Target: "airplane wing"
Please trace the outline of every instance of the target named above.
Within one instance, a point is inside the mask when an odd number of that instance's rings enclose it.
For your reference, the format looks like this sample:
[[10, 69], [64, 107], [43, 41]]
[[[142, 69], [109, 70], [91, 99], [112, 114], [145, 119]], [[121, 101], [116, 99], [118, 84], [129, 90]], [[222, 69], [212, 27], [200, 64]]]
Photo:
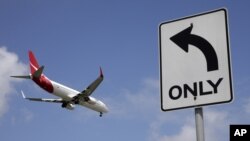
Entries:
[[94, 81], [84, 90], [80, 93], [80, 95], [89, 96], [93, 93], [93, 92], [99, 85], [103, 80], [104, 76], [103, 75], [101, 67], [100, 70], [100, 74], [98, 78]]
[[104, 76], [103, 75], [101, 67], [100, 70], [100, 74], [98, 78], [94, 81], [84, 90], [73, 98], [73, 101], [78, 101], [83, 99], [84, 101], [88, 101], [89, 99], [88, 97], [91, 95], [100, 84], [103, 80]]
[[26, 97], [24, 93], [22, 92], [24, 91], [21, 91], [22, 95], [23, 98], [28, 100], [35, 101], [46, 102], [59, 103], [63, 103], [64, 102], [63, 99], [51, 99], [37, 98], [30, 98]]

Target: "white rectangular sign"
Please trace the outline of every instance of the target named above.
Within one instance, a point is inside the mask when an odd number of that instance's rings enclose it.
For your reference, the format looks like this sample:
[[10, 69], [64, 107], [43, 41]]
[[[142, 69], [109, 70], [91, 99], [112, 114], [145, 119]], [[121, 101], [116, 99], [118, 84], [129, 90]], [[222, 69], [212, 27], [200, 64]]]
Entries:
[[161, 105], [162, 110], [165, 111], [207, 105], [230, 102], [233, 98], [232, 82], [231, 69], [229, 40], [228, 33], [227, 12], [225, 8], [192, 16], [172, 21], [162, 23], [159, 27], [160, 57]]

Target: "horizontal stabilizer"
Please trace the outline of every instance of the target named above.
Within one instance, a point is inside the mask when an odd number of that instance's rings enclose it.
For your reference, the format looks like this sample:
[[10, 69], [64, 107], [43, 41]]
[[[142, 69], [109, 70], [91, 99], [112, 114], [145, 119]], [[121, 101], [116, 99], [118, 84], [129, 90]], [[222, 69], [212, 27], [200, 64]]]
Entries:
[[31, 79], [31, 76], [29, 75], [22, 75], [18, 76], [12, 76], [10, 77], [18, 78], [27, 79]]
[[32, 75], [22, 75], [12, 76], [10, 77], [18, 78], [27, 79], [38, 78], [42, 75], [44, 67], [45, 66], [41, 66], [40, 68], [35, 71]]

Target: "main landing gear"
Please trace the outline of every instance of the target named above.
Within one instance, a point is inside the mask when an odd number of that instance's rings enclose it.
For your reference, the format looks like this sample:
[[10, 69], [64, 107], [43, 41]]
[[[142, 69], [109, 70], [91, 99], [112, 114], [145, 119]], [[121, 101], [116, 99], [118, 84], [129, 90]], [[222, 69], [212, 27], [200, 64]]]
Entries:
[[102, 113], [103, 114], [101, 111], [99, 116], [102, 117]]

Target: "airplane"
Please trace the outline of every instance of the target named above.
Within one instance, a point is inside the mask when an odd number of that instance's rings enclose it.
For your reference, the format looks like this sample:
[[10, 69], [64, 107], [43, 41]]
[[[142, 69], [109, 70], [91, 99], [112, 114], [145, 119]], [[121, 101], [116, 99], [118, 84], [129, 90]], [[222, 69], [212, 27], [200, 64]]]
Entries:
[[36, 98], [32, 98], [26, 97], [22, 90], [21, 92], [22, 96], [25, 99], [32, 101], [48, 102], [57, 103], [62, 103], [61, 107], [69, 110], [73, 110], [75, 107], [75, 105], [81, 105], [100, 113], [100, 117], [102, 117], [103, 113], [107, 113], [108, 109], [106, 105], [101, 101], [96, 99], [95, 98], [90, 96], [104, 79], [104, 75], [100, 66], [100, 73], [97, 79], [92, 82], [86, 89], [80, 92], [59, 83], [51, 80], [43, 74], [44, 66], [39, 66], [39, 65], [36, 58], [32, 51], [28, 51], [29, 56], [30, 74], [28, 75], [24, 75], [10, 76], [16, 78], [29, 79], [33, 80], [36, 84], [49, 93], [50, 93], [61, 98], [56, 99]]

